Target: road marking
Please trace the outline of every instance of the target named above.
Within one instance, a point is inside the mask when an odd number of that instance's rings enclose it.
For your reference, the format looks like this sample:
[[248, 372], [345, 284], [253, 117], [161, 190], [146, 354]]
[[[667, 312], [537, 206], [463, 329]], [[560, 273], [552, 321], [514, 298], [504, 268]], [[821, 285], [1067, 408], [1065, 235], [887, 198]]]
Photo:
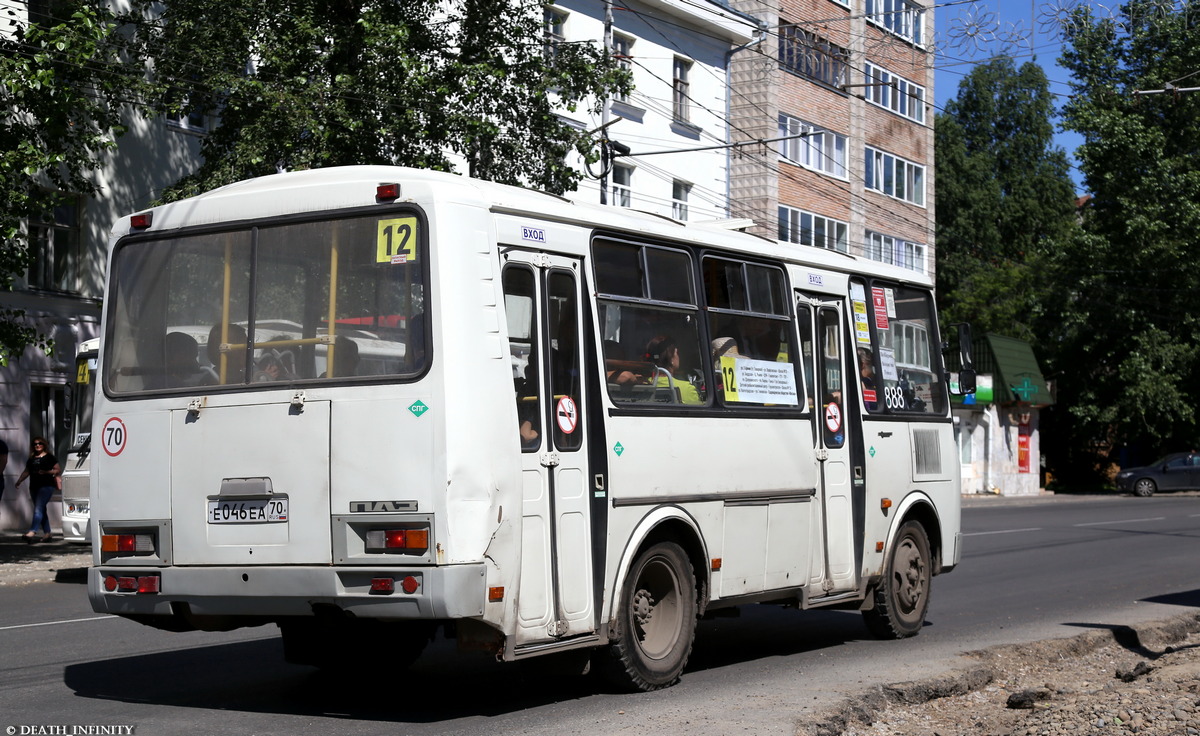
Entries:
[[1085, 527], [1102, 525], [1115, 524], [1135, 523], [1140, 522], [1165, 520], [1165, 517], [1151, 517], [1147, 518], [1111, 521], [1095, 522], [1078, 524], [1072, 525], [1076, 527]]
[[0, 627], [0, 631], [55, 625], [120, 618], [113, 615], [102, 616], [76, 619], [45, 622], [8, 626]]
[[1039, 531], [1043, 528], [1023, 528], [1021, 529], [1002, 530], [968, 533], [963, 534], [964, 537], [985, 535], [1002, 534], [1026, 532]]

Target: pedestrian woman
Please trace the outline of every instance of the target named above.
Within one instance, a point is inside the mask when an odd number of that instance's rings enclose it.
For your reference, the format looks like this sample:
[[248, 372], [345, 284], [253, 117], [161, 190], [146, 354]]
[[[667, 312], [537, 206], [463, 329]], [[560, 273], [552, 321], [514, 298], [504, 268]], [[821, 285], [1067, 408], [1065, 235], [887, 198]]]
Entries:
[[[61, 471], [58, 461], [48, 450], [48, 444], [44, 437], [35, 437], [32, 444], [32, 453], [27, 462], [25, 469], [16, 481], [18, 488], [28, 477], [30, 481], [29, 491], [34, 507], [31, 529], [24, 536], [26, 543], [47, 542], [52, 538], [47, 507], [58, 486], [58, 477]], [[38, 538], [38, 526], [40, 526], [43, 534]]]

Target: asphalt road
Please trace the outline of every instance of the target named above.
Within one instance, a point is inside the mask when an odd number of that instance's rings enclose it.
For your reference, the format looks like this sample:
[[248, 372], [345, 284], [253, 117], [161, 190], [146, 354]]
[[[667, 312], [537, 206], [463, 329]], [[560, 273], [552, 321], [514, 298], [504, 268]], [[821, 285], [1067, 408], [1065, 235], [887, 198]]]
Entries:
[[[351, 671], [336, 679], [283, 663], [279, 639], [273, 626], [220, 633], [169, 634], [91, 612], [80, 575], [59, 574], [59, 582], [0, 588], [0, 732], [19, 734], [52, 733], [35, 727], [66, 726], [64, 733], [87, 733], [76, 727], [131, 726], [138, 735], [167, 734], [628, 734], [697, 732], [720, 734], [790, 734], [821, 710], [866, 686], [933, 676], [967, 664], [961, 653], [995, 644], [1022, 642], [1171, 617], [1200, 607], [1200, 571], [1195, 548], [1200, 535], [1200, 496], [1162, 495], [1147, 499], [1127, 497], [1064, 497], [1026, 502], [982, 499], [963, 509], [967, 551], [957, 571], [935, 579], [933, 601], [925, 630], [915, 639], [893, 642], [872, 641], [856, 612], [803, 612], [763, 606], [743, 608], [741, 617], [702, 622], [690, 664], [680, 685], [654, 694], [614, 694], [594, 679], [570, 675], [571, 662], [555, 661], [513, 665], [455, 653], [452, 643], [438, 641], [412, 669], [389, 679]], [[362, 652], [363, 662], [388, 657], [386, 642]]]

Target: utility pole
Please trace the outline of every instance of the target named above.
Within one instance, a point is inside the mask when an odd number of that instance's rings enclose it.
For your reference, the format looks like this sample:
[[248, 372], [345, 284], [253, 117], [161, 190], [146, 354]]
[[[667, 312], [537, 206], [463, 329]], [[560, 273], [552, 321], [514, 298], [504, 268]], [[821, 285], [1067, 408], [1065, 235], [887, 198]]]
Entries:
[[[602, 136], [600, 140], [601, 150], [600, 201], [602, 205], [607, 204], [607, 190], [609, 170], [612, 162], [608, 141], [608, 129], [610, 113], [610, 100], [606, 95], [602, 110]], [[611, 60], [613, 52], [613, 0], [604, 0], [604, 44], [605, 52]]]

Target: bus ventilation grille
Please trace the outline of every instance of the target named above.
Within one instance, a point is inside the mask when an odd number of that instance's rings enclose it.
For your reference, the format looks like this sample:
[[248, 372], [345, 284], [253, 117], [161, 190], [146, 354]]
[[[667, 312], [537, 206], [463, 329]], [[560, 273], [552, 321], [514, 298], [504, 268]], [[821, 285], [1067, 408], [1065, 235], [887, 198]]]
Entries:
[[941, 462], [939, 436], [937, 430], [929, 430], [915, 429], [913, 433], [915, 464], [915, 474], [920, 475], [935, 475], [941, 473]]

